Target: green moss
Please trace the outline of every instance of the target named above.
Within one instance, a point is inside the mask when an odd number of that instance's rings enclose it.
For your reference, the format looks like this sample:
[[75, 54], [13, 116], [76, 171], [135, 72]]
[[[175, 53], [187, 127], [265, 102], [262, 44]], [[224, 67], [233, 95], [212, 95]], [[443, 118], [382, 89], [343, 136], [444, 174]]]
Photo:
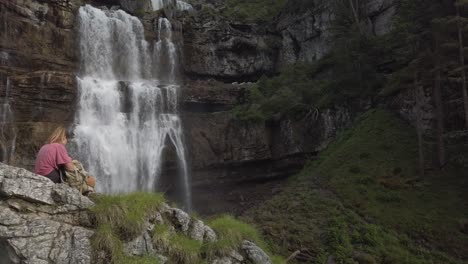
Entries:
[[114, 231], [125, 239], [134, 237], [140, 234], [143, 229], [143, 224], [145, 220], [145, 216], [150, 212], [154, 212], [161, 206], [164, 201], [163, 195], [158, 193], [131, 193], [133, 194], [111, 196], [101, 195], [95, 198], [96, 205], [90, 210], [95, 214], [97, 226], [106, 225], [111, 226]]
[[322, 153], [317, 160], [311, 163], [296, 177], [291, 180], [283, 192], [261, 206], [249, 212], [246, 219], [259, 224], [263, 232], [274, 244], [273, 251], [286, 255], [304, 247], [310, 263], [323, 263], [331, 256], [339, 263], [432, 263], [462, 263], [456, 257], [467, 257], [468, 237], [460, 231], [459, 219], [466, 219], [468, 215], [468, 205], [462, 200], [466, 198], [464, 191], [468, 186], [468, 181], [462, 172], [450, 169], [440, 173], [430, 173], [422, 180], [417, 174], [417, 149], [414, 129], [384, 110], [372, 110], [360, 117], [354, 127], [342, 134]]

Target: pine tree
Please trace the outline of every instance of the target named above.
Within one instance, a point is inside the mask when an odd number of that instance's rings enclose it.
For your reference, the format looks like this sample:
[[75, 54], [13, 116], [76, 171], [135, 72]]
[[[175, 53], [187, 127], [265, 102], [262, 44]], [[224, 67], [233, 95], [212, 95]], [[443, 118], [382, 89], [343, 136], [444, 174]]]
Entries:
[[[444, 119], [442, 93], [442, 72], [445, 61], [442, 57], [440, 45], [440, 34], [437, 27], [441, 23], [432, 23], [434, 19], [438, 19], [442, 15], [443, 5], [440, 1], [428, 0], [402, 0], [398, 16], [395, 22], [393, 34], [393, 41], [397, 43], [396, 58], [399, 63], [407, 66], [402, 68], [395, 76], [409, 76], [398, 81], [398, 85], [402, 88], [412, 89], [414, 104], [413, 114], [416, 125], [416, 131], [418, 136], [419, 156], [419, 167], [421, 175], [423, 175], [425, 164], [423, 130], [423, 117], [424, 111], [423, 107], [424, 87], [432, 87], [433, 92], [432, 94], [435, 107], [436, 140], [437, 142], [437, 166], [442, 167], [445, 165]], [[431, 24], [435, 24], [435, 26], [431, 27]]]
[[462, 95], [464, 107], [465, 123], [465, 129], [468, 129], [468, 99], [467, 84], [465, 64], [465, 59], [464, 50], [465, 48], [463, 42], [463, 29], [468, 23], [468, 19], [461, 16], [460, 8], [461, 9], [468, 5], [468, 0], [455, 0], [456, 14], [456, 21], [458, 37], [459, 55], [460, 71], [461, 75], [462, 89]]

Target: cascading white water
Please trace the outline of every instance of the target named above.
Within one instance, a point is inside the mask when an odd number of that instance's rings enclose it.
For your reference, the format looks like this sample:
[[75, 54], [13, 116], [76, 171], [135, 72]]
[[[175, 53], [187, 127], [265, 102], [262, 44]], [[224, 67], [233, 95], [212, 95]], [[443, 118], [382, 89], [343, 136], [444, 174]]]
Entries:
[[153, 65], [155, 65], [156, 75], [159, 76], [164, 76], [168, 82], [172, 83], [176, 80], [177, 56], [176, 46], [172, 40], [172, 26], [170, 22], [167, 18], [159, 18], [157, 31], [158, 33], [158, 40], [154, 47], [154, 58]]
[[164, 7], [164, 3], [163, 0], [151, 0], [152, 6], [154, 11], [162, 9]]
[[13, 111], [12, 113], [11, 105], [9, 100], [10, 86], [10, 80], [7, 76], [5, 87], [5, 97], [0, 99], [0, 158], [0, 162], [10, 163], [13, 156], [15, 152], [16, 142], [16, 131], [14, 128]]
[[[78, 82], [80, 92], [78, 113], [76, 118], [75, 139], [79, 156], [88, 167], [89, 171], [97, 177], [99, 190], [105, 192], [129, 192], [138, 190], [155, 191], [161, 170], [163, 151], [168, 141], [174, 146], [182, 172], [185, 208], [190, 209], [190, 189], [181, 122], [177, 114], [177, 99], [179, 86], [175, 84], [176, 50], [175, 45], [172, 41], [171, 28], [168, 20], [159, 23], [159, 39], [153, 50], [144, 38], [144, 30], [140, 20], [122, 11], [103, 11], [87, 5], [79, 9], [79, 28], [81, 63], [81, 73]], [[168, 65], [154, 65], [162, 61]], [[165, 84], [160, 80], [169, 80]], [[160, 75], [167, 72], [168, 76]]]
[[191, 10], [193, 9], [192, 5], [188, 3], [181, 0], [151, 0], [151, 3], [154, 11], [159, 10], [171, 5], [175, 7], [178, 11], [182, 11]]

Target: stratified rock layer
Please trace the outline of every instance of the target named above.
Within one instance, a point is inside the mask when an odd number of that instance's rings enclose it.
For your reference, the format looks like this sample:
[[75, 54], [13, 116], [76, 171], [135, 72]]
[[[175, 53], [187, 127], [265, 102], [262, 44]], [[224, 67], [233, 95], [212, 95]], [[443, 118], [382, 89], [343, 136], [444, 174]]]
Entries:
[[6, 263], [35, 263], [39, 264], [60, 263], [69, 264], [76, 263], [84, 264], [91, 263], [91, 257], [92, 253], [90, 239], [95, 232], [89, 228], [90, 224], [87, 209], [93, 205], [92, 201], [80, 194], [78, 190], [70, 188], [64, 184], [57, 185], [48, 179], [34, 174], [24, 169], [0, 164], [0, 217], [0, 259]]

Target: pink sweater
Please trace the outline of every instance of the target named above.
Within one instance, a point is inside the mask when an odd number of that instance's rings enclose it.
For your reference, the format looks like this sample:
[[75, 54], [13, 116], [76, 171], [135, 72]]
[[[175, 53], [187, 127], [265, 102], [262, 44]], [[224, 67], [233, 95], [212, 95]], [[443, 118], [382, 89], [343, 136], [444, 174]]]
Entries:
[[63, 144], [56, 143], [48, 144], [41, 147], [40, 151], [39, 151], [35, 162], [35, 166], [34, 173], [45, 176], [52, 172], [54, 170], [58, 170], [59, 165], [64, 165], [64, 164], [72, 162], [72, 160], [68, 154], [67, 150]]

